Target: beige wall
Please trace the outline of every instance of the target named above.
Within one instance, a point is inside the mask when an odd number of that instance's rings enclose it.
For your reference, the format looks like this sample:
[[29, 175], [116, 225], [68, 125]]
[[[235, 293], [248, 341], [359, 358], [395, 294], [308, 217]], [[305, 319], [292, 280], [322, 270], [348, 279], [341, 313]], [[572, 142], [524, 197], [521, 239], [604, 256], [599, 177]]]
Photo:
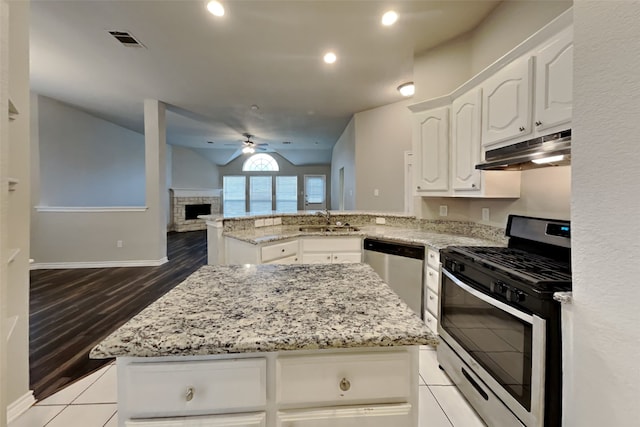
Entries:
[[[407, 107], [409, 102], [404, 101], [359, 113], [354, 116], [355, 124], [356, 193], [356, 209], [377, 211], [400, 212], [404, 211], [404, 152], [411, 149], [411, 114]], [[375, 190], [379, 192], [375, 195]]]
[[564, 400], [565, 426], [636, 426], [640, 417], [640, 370], [637, 359], [640, 352], [640, 341], [638, 305], [640, 298], [640, 219], [640, 151], [637, 137], [640, 133], [640, 72], [640, 1], [576, 1], [574, 12], [574, 95], [573, 124], [575, 144], [572, 149], [573, 168], [572, 229], [573, 303], [567, 307], [564, 320], [572, 320], [563, 338], [566, 350]]
[[548, 0], [523, 1], [518, 0], [503, 1], [472, 33], [471, 40], [470, 71], [474, 75], [478, 73], [512, 49], [570, 7], [574, 3], [570, 1]]
[[356, 209], [356, 173], [355, 150], [356, 139], [355, 138], [355, 119], [352, 118], [345, 129], [337, 142], [333, 147], [331, 169], [331, 205], [333, 209], [339, 209], [340, 205], [339, 201], [340, 195], [340, 182], [339, 177], [341, 168], [344, 170], [344, 210], [352, 210]]

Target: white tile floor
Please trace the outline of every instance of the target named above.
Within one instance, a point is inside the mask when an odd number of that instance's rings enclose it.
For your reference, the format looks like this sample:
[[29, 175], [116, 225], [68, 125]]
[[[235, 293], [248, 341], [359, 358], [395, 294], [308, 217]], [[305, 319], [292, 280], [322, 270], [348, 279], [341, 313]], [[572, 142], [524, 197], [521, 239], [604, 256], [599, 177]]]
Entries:
[[[117, 389], [116, 365], [112, 364], [76, 382], [32, 407], [24, 414], [8, 426], [12, 427], [117, 427], [116, 401]], [[443, 371], [438, 368], [435, 349], [424, 345], [420, 350], [419, 389], [419, 401], [420, 427], [481, 427], [485, 425]]]

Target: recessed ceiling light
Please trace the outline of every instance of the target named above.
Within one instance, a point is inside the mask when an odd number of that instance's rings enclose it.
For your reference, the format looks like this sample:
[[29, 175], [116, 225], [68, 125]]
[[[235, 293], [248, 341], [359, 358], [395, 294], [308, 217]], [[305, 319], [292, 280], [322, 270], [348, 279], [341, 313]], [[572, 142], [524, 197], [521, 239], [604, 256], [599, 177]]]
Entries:
[[413, 82], [408, 82], [399, 86], [397, 89], [400, 93], [402, 96], [407, 97], [413, 96], [415, 93], [415, 86]]
[[383, 14], [381, 21], [384, 26], [390, 26], [394, 24], [397, 20], [398, 16], [396, 12], [392, 10], [390, 10]]
[[219, 17], [224, 16], [225, 12], [223, 5], [219, 2], [214, 0], [207, 2], [207, 10], [212, 14]]
[[323, 58], [325, 63], [330, 64], [332, 64], [336, 62], [337, 58], [336, 54], [333, 52], [329, 52], [325, 54]]
[[259, 106], [255, 104], [251, 105], [250, 109], [254, 111], [255, 111], [259, 110]]

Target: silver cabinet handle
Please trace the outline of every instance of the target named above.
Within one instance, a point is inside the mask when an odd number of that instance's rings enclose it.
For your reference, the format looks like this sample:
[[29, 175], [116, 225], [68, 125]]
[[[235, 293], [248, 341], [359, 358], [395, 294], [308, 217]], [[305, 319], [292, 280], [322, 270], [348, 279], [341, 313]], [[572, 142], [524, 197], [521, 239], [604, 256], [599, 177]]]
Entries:
[[541, 121], [537, 121], [535, 122], [536, 126], [541, 126], [542, 124], [542, 122]]
[[429, 298], [430, 300], [434, 300], [434, 297], [430, 295]]
[[430, 277], [433, 277], [433, 272], [430, 272], [428, 273]]
[[185, 395], [186, 401], [190, 401], [193, 399], [195, 391], [193, 387], [189, 387], [187, 390], [186, 397]]
[[525, 130], [525, 127], [521, 127], [518, 129], [522, 132], [526, 131]]
[[350, 382], [345, 378], [344, 378], [340, 381], [339, 386], [342, 391], [348, 391], [350, 388]]
[[284, 247], [282, 250], [281, 248], [281, 252], [284, 253], [285, 251]]

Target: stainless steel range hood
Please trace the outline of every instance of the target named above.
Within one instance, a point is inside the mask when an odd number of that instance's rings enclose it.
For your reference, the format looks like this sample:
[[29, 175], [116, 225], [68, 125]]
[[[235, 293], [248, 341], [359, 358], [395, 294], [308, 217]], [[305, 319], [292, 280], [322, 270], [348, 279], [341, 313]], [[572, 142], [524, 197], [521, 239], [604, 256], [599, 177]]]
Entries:
[[486, 161], [475, 166], [476, 169], [485, 170], [523, 170], [543, 167], [567, 165], [570, 164], [571, 144], [571, 129], [564, 131], [521, 142], [515, 144], [492, 150], [487, 151], [485, 154]]

